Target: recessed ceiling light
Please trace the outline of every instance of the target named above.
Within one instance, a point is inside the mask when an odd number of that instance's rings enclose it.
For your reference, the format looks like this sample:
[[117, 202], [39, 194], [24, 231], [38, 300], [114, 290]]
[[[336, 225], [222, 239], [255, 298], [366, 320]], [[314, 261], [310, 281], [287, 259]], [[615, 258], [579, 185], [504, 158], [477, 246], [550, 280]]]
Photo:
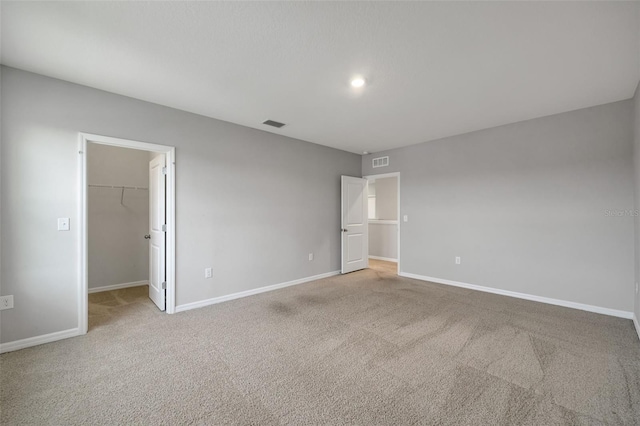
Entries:
[[351, 84], [352, 86], [357, 88], [362, 87], [364, 86], [366, 82], [364, 78], [359, 77], [352, 79]]
[[370, 153], [367, 151], [363, 151], [363, 155], [367, 155]]

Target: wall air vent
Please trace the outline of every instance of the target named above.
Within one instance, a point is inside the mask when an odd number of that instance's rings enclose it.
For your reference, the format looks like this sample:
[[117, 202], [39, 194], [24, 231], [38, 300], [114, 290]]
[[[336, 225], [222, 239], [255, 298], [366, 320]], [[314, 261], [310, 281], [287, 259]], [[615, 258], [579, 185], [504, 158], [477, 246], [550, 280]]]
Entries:
[[372, 161], [372, 164], [373, 168], [384, 167], [389, 165], [389, 157], [387, 156], [383, 157], [374, 158]]
[[267, 120], [263, 122], [263, 124], [274, 127], [279, 128], [280, 128], [286, 125], [285, 124], [272, 120]]

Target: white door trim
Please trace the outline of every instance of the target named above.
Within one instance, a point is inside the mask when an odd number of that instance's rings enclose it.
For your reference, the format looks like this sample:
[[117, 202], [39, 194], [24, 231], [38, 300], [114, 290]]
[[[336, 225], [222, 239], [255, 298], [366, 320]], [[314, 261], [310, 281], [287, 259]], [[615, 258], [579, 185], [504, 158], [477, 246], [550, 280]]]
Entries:
[[153, 152], [165, 153], [167, 163], [166, 202], [166, 220], [167, 224], [166, 243], [166, 279], [167, 283], [166, 296], [166, 312], [170, 314], [175, 313], [175, 262], [176, 255], [175, 196], [176, 189], [175, 184], [175, 147], [85, 133], [79, 133], [79, 186], [78, 191], [80, 224], [79, 229], [79, 255], [78, 314], [79, 334], [86, 334], [88, 330], [88, 248], [87, 215], [87, 167], [86, 154], [88, 142], [106, 145], [115, 146]]
[[401, 271], [401, 248], [400, 244], [401, 228], [402, 219], [400, 213], [401, 197], [400, 172], [392, 172], [390, 173], [381, 174], [362, 176], [368, 180], [373, 180], [383, 178], [393, 177], [397, 177], [397, 192], [398, 196], [397, 203], [397, 274], [400, 275]]

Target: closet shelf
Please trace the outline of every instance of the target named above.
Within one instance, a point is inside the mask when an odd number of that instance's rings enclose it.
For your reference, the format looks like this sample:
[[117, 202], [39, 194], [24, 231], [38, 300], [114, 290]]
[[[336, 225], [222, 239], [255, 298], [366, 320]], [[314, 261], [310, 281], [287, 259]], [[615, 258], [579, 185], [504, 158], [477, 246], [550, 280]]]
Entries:
[[141, 190], [148, 191], [148, 187], [127, 186], [107, 185], [89, 184], [88, 187], [100, 188], [104, 188], [117, 189], [121, 190], [121, 197], [120, 202], [123, 206], [124, 204], [124, 194], [125, 190]]
[[88, 187], [109, 188], [114, 189], [118, 189], [139, 190], [148, 190], [148, 188], [146, 187], [129, 186], [115, 185], [107, 185], [89, 184]]

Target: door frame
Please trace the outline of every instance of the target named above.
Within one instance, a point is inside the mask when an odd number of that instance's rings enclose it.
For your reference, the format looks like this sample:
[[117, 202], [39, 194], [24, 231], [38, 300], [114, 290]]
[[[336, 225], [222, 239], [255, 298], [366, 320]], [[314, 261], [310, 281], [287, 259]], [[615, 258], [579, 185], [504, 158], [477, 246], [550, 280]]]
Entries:
[[79, 251], [78, 310], [79, 334], [86, 334], [88, 330], [88, 227], [87, 216], [88, 212], [87, 181], [87, 143], [93, 143], [133, 149], [145, 151], [162, 153], [166, 155], [167, 178], [166, 183], [166, 220], [167, 224], [166, 241], [166, 313], [171, 314], [175, 313], [175, 280], [176, 232], [175, 219], [176, 215], [175, 154], [175, 147], [85, 133], [79, 133], [79, 186], [78, 191], [80, 224], [79, 225]]
[[401, 176], [400, 172], [390, 172], [392, 173], [377, 174], [364, 176], [362, 177], [368, 180], [368, 181], [383, 178], [393, 177], [397, 177], [397, 192], [398, 196], [397, 201], [397, 273], [398, 275], [402, 272], [401, 265], [401, 250], [400, 246], [401, 236], [401, 227], [402, 219], [400, 214], [401, 196], [401, 186], [400, 184]]

